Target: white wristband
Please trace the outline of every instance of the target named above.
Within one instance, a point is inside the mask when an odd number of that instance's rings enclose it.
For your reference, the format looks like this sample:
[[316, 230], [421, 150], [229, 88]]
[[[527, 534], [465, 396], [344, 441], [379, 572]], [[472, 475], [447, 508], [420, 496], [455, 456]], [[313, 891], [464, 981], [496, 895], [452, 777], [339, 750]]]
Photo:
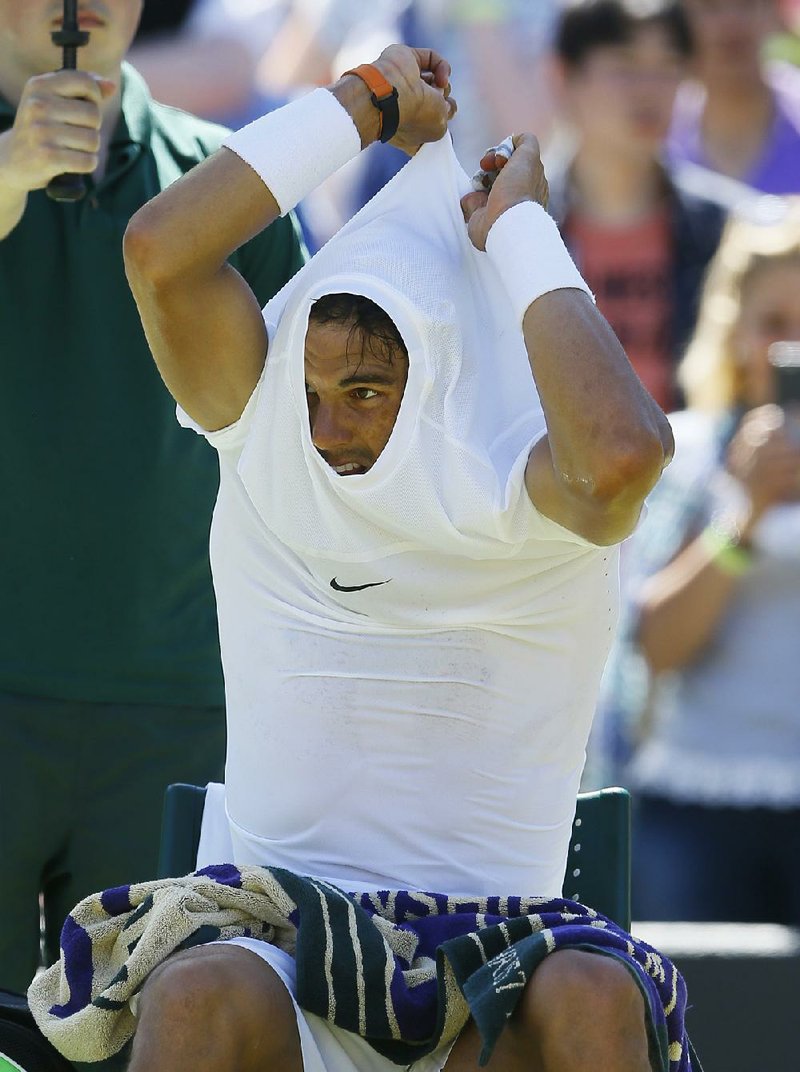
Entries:
[[320, 184], [361, 151], [360, 135], [349, 113], [328, 90], [319, 88], [296, 100], [259, 118], [226, 138], [222, 144], [235, 153], [256, 172], [268, 188], [278, 204], [281, 214], [285, 215]]
[[595, 300], [565, 246], [555, 222], [542, 206], [532, 201], [525, 201], [503, 212], [489, 230], [486, 242], [486, 252], [497, 270], [508, 294], [520, 325], [529, 306], [545, 293], [560, 289], [581, 289]]

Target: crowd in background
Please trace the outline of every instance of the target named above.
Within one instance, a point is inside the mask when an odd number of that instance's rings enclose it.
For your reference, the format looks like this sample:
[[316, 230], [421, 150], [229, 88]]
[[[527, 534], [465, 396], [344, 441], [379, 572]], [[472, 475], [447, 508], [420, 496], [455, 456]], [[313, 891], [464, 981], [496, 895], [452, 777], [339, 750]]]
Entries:
[[[158, 98], [234, 126], [337, 75], [394, 40], [430, 42], [452, 61], [460, 112], [451, 129], [457, 153], [469, 173], [483, 150], [512, 131], [533, 130], [542, 142], [550, 186], [550, 207], [582, 272], [644, 383], [673, 420], [678, 455], [653, 496], [640, 530], [623, 548], [622, 630], [608, 670], [585, 777], [586, 788], [618, 781], [635, 789], [634, 910], [635, 918], [762, 920], [800, 924], [800, 448], [791, 412], [776, 408], [769, 345], [800, 338], [800, 215], [791, 195], [800, 194], [800, 4], [793, 0], [536, 0], [375, 0], [367, 6], [343, 0], [161, 0], [148, 4], [132, 57]], [[399, 168], [404, 158], [388, 146], [374, 146], [300, 207], [308, 245], [316, 249]]]

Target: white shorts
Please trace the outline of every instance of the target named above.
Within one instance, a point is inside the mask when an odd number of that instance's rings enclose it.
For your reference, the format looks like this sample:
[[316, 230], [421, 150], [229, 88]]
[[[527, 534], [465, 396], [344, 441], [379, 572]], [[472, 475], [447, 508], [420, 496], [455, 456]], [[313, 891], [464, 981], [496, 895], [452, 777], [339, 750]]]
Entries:
[[[293, 957], [277, 947], [256, 939], [242, 937], [228, 940], [227, 944], [234, 944], [253, 951], [272, 967], [287, 988], [294, 1004], [301, 1047], [304, 1072], [399, 1072], [403, 1068], [379, 1054], [361, 1037], [299, 1007], [296, 1000], [296, 965]], [[451, 1043], [442, 1046], [427, 1056], [406, 1067], [406, 1072], [441, 1072], [452, 1047]]]

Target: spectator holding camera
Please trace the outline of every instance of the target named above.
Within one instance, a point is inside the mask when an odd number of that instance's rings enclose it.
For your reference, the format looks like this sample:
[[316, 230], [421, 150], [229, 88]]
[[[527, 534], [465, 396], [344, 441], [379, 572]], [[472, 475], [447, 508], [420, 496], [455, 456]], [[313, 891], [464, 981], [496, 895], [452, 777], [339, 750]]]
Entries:
[[743, 219], [730, 220], [709, 271], [696, 330], [680, 370], [689, 408], [671, 417], [676, 443], [675, 460], [650, 498], [648, 515], [632, 544], [634, 608], [631, 632], [652, 674], [649, 713], [629, 773], [639, 796], [635, 841], [634, 917], [652, 919], [764, 921], [800, 925], [800, 662], [797, 645], [800, 610], [800, 420], [794, 407], [775, 405], [777, 382], [769, 351], [779, 340], [800, 340], [800, 201], [791, 200], [781, 216], [766, 224]]

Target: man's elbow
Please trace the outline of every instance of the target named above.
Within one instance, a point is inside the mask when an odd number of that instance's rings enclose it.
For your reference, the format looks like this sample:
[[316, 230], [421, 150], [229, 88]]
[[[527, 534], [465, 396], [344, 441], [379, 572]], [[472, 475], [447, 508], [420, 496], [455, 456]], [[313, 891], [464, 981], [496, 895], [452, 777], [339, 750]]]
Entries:
[[599, 453], [590, 478], [584, 482], [582, 493], [589, 508], [587, 514], [593, 519], [586, 534], [590, 539], [599, 544], [614, 544], [624, 539], [634, 531], [640, 517], [643, 503], [671, 458], [671, 449], [658, 434], [618, 443], [615, 449]]
[[122, 246], [125, 270], [132, 287], [151, 276], [158, 259], [157, 254], [158, 245], [152, 228], [148, 224], [141, 208], [129, 221], [124, 233]]
[[599, 444], [594, 458], [589, 493], [600, 504], [610, 504], [627, 499], [638, 500], [640, 504], [656, 483], [664, 469], [671, 461], [673, 449], [672, 435], [665, 417], [662, 424], [655, 421], [652, 427], [635, 430], [626, 429], [623, 433], [612, 438], [604, 446]]
[[144, 289], [158, 288], [167, 284], [176, 274], [176, 268], [169, 254], [169, 243], [158, 222], [157, 214], [153, 213], [149, 205], [145, 205], [131, 217], [125, 231], [122, 244], [125, 269], [130, 284], [135, 294]]

